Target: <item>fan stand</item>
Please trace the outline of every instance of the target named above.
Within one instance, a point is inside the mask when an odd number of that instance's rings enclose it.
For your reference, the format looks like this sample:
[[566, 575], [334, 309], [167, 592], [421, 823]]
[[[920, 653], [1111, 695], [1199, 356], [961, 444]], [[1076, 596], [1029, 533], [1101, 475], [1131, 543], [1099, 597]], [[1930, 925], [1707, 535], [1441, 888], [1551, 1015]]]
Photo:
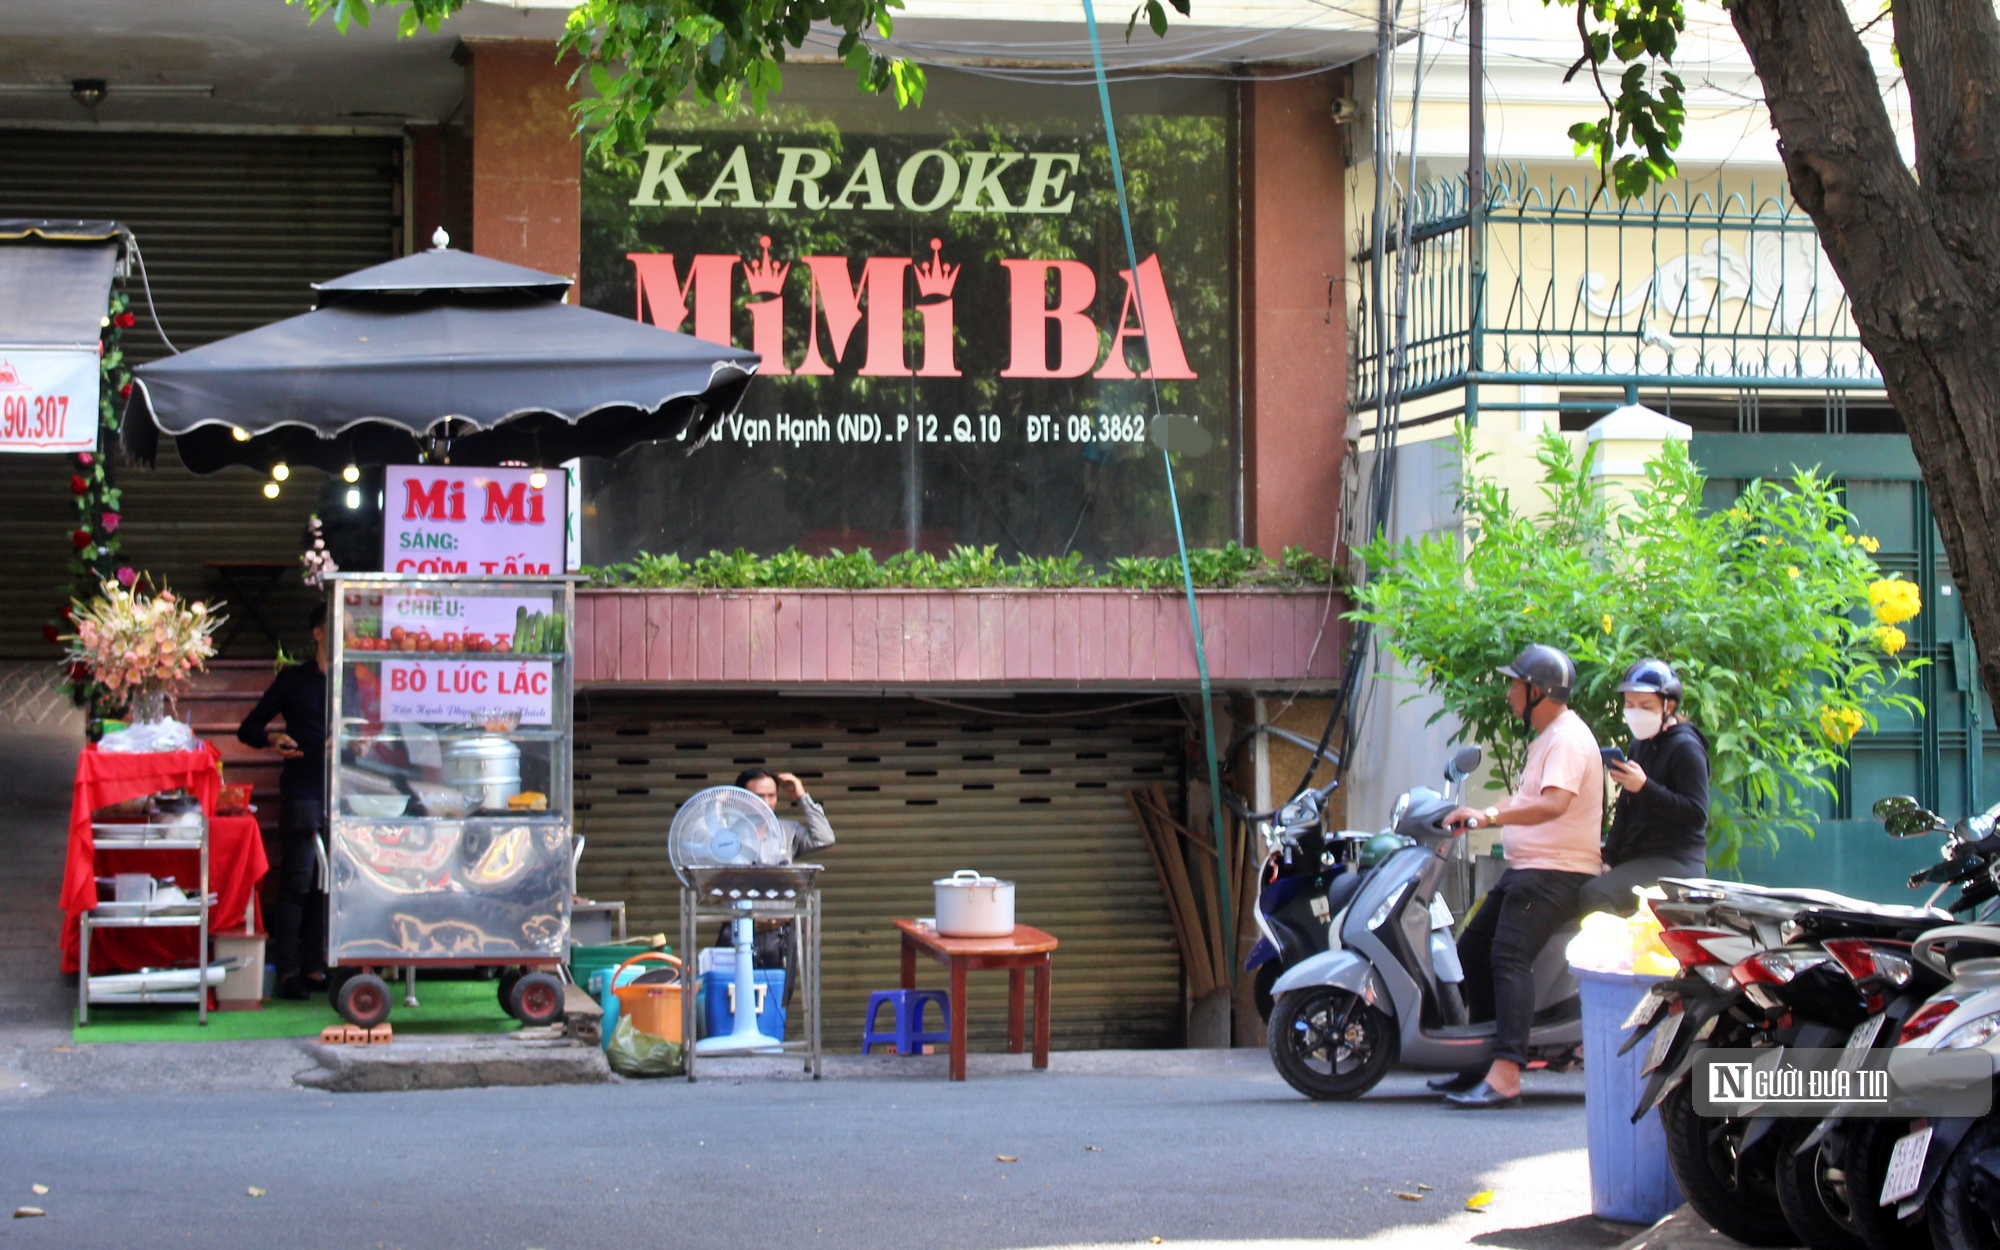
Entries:
[[[760, 1032], [756, 1007], [753, 940], [754, 922], [748, 915], [735, 918], [734, 1027], [729, 1034], [701, 1039], [694, 1045], [697, 1055], [712, 1055], [750, 1053], [783, 1053], [782, 1039], [773, 1038]], [[737, 906], [747, 909], [751, 904], [741, 901]]]

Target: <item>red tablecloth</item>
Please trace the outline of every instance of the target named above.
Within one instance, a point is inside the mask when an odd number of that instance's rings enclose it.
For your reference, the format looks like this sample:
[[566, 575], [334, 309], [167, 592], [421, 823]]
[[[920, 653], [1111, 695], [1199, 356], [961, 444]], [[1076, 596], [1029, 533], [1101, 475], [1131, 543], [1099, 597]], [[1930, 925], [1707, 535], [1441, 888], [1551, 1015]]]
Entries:
[[[90, 813], [107, 805], [169, 789], [185, 789], [195, 796], [210, 819], [210, 889], [220, 897], [210, 916], [213, 930], [241, 929], [246, 907], [254, 907], [258, 884], [269, 867], [255, 817], [219, 817], [212, 814], [219, 791], [218, 753], [207, 743], [190, 752], [132, 754], [104, 753], [91, 746], [81, 753], [73, 795], [69, 845], [61, 904], [66, 915], [62, 941], [63, 971], [78, 971], [78, 915], [97, 903], [96, 877], [124, 870], [172, 877], [192, 896], [199, 884], [199, 851], [109, 851], [100, 867], [90, 829]], [[100, 929], [93, 937], [93, 971], [132, 969], [193, 960], [195, 929]]]

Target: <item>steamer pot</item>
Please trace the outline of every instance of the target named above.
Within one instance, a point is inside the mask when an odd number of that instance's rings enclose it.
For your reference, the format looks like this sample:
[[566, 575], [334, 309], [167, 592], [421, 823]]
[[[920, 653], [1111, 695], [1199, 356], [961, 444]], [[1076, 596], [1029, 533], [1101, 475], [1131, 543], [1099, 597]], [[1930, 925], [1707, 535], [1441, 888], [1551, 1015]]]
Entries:
[[1003, 937], [1012, 935], [1015, 925], [1015, 883], [983, 875], [974, 870], [957, 870], [951, 877], [934, 881], [936, 930], [943, 937]]

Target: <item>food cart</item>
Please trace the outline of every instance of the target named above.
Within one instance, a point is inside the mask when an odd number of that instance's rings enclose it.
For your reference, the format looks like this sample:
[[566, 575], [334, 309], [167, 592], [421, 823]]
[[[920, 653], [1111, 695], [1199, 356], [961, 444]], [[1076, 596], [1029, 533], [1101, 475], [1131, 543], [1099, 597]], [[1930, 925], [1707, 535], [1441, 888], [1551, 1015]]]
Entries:
[[387, 974], [399, 969], [501, 967], [501, 1005], [526, 1024], [547, 1024], [561, 1016], [564, 990], [556, 974], [567, 953], [577, 851], [571, 796], [574, 579], [560, 577], [468, 577], [359, 573], [329, 577], [330, 716], [328, 742], [329, 839], [323, 866], [328, 892], [327, 960], [333, 1006], [351, 1023], [369, 1028], [387, 1020], [392, 1004]]

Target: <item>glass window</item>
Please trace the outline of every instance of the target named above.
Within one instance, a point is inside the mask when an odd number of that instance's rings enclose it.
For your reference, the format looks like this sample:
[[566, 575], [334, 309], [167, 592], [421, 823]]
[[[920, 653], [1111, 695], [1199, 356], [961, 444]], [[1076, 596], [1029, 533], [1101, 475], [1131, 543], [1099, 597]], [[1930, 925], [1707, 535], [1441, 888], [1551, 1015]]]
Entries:
[[[896, 551], [992, 544], [1008, 555], [1081, 553], [1090, 560], [1174, 550], [1160, 454], [1145, 438], [1154, 407], [1193, 416], [1215, 440], [1205, 457], [1185, 460], [1176, 477], [1190, 544], [1218, 544], [1236, 535], [1235, 155], [1227, 84], [1162, 81], [1113, 88], [1139, 270], [1129, 266], [1094, 88], [1014, 84], [934, 69], [926, 104], [910, 111], [858, 93], [847, 70], [787, 67], [785, 90], [762, 117], [685, 107], [657, 131], [645, 157], [624, 169], [587, 161], [583, 191], [583, 300], [587, 306], [759, 351], [766, 361], [743, 406], [693, 455], [686, 443], [655, 445], [585, 467], [582, 558], [599, 565], [646, 551], [698, 556], [714, 548]], [[1142, 309], [1154, 347], [1150, 361], [1140, 329]]]

